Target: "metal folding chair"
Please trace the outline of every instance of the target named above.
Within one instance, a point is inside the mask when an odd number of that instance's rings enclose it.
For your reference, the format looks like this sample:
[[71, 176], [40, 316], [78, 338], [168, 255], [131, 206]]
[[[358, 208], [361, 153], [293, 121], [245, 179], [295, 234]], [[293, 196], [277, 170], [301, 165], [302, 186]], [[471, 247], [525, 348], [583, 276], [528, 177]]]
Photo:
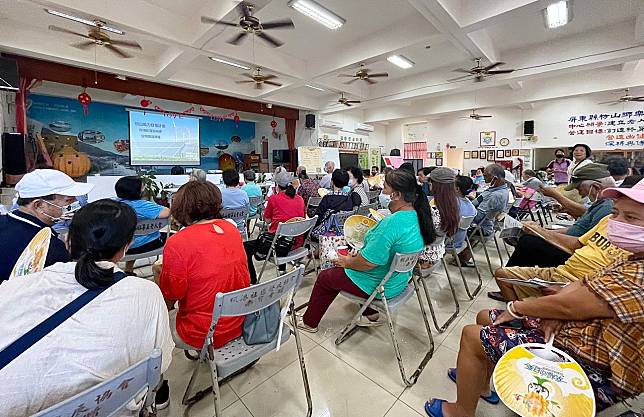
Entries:
[[[434, 351], [434, 343], [428, 318], [420, 294], [417, 278], [412, 272], [412, 284], [408, 284], [404, 291], [397, 296], [388, 299], [385, 295], [385, 285], [394, 272], [405, 273], [412, 271], [418, 261], [419, 253], [409, 254], [396, 253], [388, 272], [380, 283], [368, 298], [363, 298], [344, 292], [340, 293], [343, 297], [362, 305], [358, 311], [336, 339], [334, 344], [339, 345], [359, 329], [356, 324], [367, 307], [371, 307], [386, 315], [389, 330], [402, 379], [406, 386], [414, 385], [426, 365], [433, 355]], [[415, 291], [418, 300], [430, 344], [430, 348], [412, 375], [408, 377], [405, 371], [397, 337], [392, 319], [392, 314], [413, 296]]]
[[[475, 217], [476, 216], [462, 216], [459, 225], [459, 230], [465, 231], [465, 240], [462, 246], [457, 248], [453, 246], [447, 247], [446, 245], [446, 250], [449, 250], [455, 260], [460, 272], [466, 292], [470, 300], [474, 298], [482, 288], [482, 277], [473, 256], [472, 259], [478, 278], [478, 284], [474, 291], [470, 291], [463, 269], [460, 259], [458, 255], [467, 248], [469, 248], [471, 254], [473, 250], [467, 234], [467, 231], [471, 225]], [[446, 244], [449, 245], [449, 240]]]
[[310, 197], [307, 203], [305, 212], [309, 215], [310, 211], [308, 211], [318, 207], [322, 199], [322, 197]]
[[252, 229], [249, 230], [249, 235], [253, 235], [251, 234], [254, 233], [257, 222], [261, 220], [263, 221], [264, 199], [263, 197], [249, 197], [249, 202], [251, 207], [256, 207], [256, 214], [252, 216], [249, 215], [247, 218], [248, 221], [255, 220]]
[[[468, 237], [471, 242], [471, 238], [475, 235], [478, 237], [484, 250], [488, 266], [492, 276], [494, 276], [494, 272], [486, 245], [486, 242], [493, 239], [495, 244], [502, 268], [503, 265], [503, 261], [502, 257], [496, 236], [496, 225], [492, 234], [488, 236], [484, 235], [481, 228], [479, 224], [475, 224], [473, 229]], [[502, 214], [502, 212], [489, 212], [486, 216], [484, 221], [490, 219], [494, 222], [496, 222], [496, 217]]]
[[244, 241], [248, 240], [248, 234], [246, 228], [246, 220], [248, 216], [249, 209], [246, 207], [241, 208], [233, 209], [222, 209], [221, 214], [222, 218], [227, 219], [234, 221]]
[[[137, 222], [134, 237], [162, 231], [166, 227], [169, 225], [167, 217], [166, 219], [142, 220]], [[125, 262], [152, 257], [157, 257], [163, 254], [163, 247], [146, 252], [137, 254], [126, 254], [121, 260], [121, 262]], [[169, 234], [169, 227], [168, 232]]]
[[381, 190], [372, 190], [374, 191], [369, 191], [367, 192], [367, 196], [369, 200], [370, 205], [371, 204], [375, 203], [378, 204], [378, 198], [381, 193]]
[[282, 257], [278, 257], [275, 251], [275, 245], [279, 236], [293, 238], [304, 235], [314, 227], [317, 221], [317, 215], [312, 218], [284, 223], [279, 223], [268, 253], [264, 261], [260, 272], [257, 278], [257, 282], [260, 282], [263, 273], [268, 262], [272, 262], [275, 266], [277, 275], [279, 276], [279, 266], [287, 264], [291, 262], [299, 262], [308, 256], [309, 250], [304, 246], [290, 251], [287, 256]]
[[[199, 356], [183, 397], [182, 404], [190, 406], [203, 398], [209, 391], [213, 393], [215, 417], [222, 416], [220, 401], [221, 397], [219, 383], [224, 379], [243, 369], [275, 349], [280, 338], [282, 344], [286, 342], [292, 333], [295, 337], [297, 351], [307, 403], [307, 417], [312, 416], [312, 401], [299, 333], [295, 320], [293, 296], [297, 291], [303, 278], [303, 268], [301, 267], [293, 271], [266, 282], [235, 291], [217, 294], [214, 303], [212, 321]], [[233, 340], [221, 348], [215, 349], [212, 344], [217, 322], [222, 317], [244, 316], [258, 311], [280, 301], [287, 294], [289, 299], [287, 307], [291, 314], [291, 326], [283, 323], [281, 337], [279, 332], [274, 341], [268, 343], [255, 345], [247, 345], [241, 337]], [[198, 392], [190, 397], [201, 363], [206, 363], [209, 367], [212, 386]]]
[[64, 401], [39, 412], [34, 417], [86, 416], [101, 417], [109, 417], [124, 409], [132, 400], [136, 401], [136, 409], [140, 409], [144, 416], [148, 416], [148, 408], [152, 408], [152, 415], [156, 413], [154, 398], [161, 378], [161, 349], [154, 349], [149, 356], [107, 380], [76, 395]]
[[370, 209], [377, 210], [378, 210], [379, 204], [379, 203], [375, 202], [377, 203], [372, 203], [367, 205], [358, 207], [355, 211], [355, 214], [362, 215], [368, 217], [370, 217]]
[[[451, 277], [444, 258], [442, 258], [430, 268], [424, 271], [419, 268], [415, 269], [414, 274], [417, 274], [420, 278], [421, 283], [429, 306], [435, 328], [441, 333], [445, 331], [449, 326], [457, 317], [460, 312], [460, 307], [456, 293], [452, 282]], [[431, 299], [430, 292], [427, 286], [427, 281], [441, 265], [442, 263], [451, 292], [455, 307], [455, 311], [443, 324], [439, 324], [437, 319]], [[439, 242], [436, 243], [439, 244], [441, 239], [444, 243], [445, 237], [441, 235]]]

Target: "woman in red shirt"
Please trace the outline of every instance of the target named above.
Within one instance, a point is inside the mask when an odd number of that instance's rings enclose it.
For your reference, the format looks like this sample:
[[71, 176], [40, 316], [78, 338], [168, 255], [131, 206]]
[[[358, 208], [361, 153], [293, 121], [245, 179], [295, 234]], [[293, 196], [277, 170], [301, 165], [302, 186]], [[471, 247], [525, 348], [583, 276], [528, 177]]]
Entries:
[[[167, 239], [163, 253], [163, 264], [159, 283], [163, 296], [170, 302], [179, 301], [178, 309], [170, 313], [170, 325], [175, 341], [180, 348], [181, 342], [198, 350], [202, 347], [211, 322], [215, 295], [220, 292], [224, 293], [248, 287], [251, 283], [241, 236], [235, 225], [221, 218], [222, 197], [218, 187], [209, 182], [200, 182], [192, 181], [183, 185], [174, 196], [171, 212], [172, 217], [179, 223], [186, 227]], [[218, 322], [215, 331], [213, 344], [215, 348], [221, 347], [230, 341], [241, 336], [244, 317], [221, 317]]]

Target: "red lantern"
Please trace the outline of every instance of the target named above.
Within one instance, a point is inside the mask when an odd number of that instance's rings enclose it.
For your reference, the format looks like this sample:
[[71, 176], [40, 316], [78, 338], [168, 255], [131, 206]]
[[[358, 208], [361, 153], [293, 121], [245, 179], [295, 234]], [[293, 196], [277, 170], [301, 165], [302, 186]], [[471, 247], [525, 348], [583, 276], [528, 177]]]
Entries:
[[83, 107], [84, 115], [88, 115], [88, 107], [91, 102], [91, 96], [86, 92], [85, 88], [82, 93], [80, 93], [77, 98], [79, 102], [82, 106]]
[[145, 108], [146, 108], [151, 105], [151, 101], [146, 98], [145, 98], [140, 101], [140, 105]]
[[234, 117], [234, 121], [237, 125], [239, 123], [240, 119], [240, 118], [236, 113]]
[[277, 126], [277, 122], [274, 120], [273, 119], [270, 123], [270, 127], [271, 126], [273, 130], [275, 130]]

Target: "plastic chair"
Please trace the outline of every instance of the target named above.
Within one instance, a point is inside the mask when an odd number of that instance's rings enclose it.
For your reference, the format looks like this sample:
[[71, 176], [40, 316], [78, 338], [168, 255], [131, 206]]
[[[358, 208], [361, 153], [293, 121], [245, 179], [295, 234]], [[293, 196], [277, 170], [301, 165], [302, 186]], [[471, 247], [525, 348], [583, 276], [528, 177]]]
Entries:
[[376, 210], [377, 212], [379, 205], [379, 203], [375, 202], [377, 203], [372, 203], [367, 205], [358, 207], [355, 211], [355, 214], [362, 215], [368, 217], [370, 217], [371, 213], [370, 214], [370, 209]]
[[[460, 312], [460, 307], [456, 293], [452, 282], [451, 277], [444, 258], [442, 258], [429, 269], [422, 271], [419, 267], [413, 272], [422, 278], [420, 279], [430, 310], [435, 328], [441, 333], [445, 331], [449, 326], [457, 317]], [[431, 299], [430, 293], [427, 286], [427, 281], [438, 268], [442, 263], [451, 292], [455, 307], [455, 311], [443, 324], [439, 324], [437, 319]], [[446, 236], [440, 236], [438, 244], [441, 244], [440, 240], [444, 241]]]
[[235, 222], [243, 240], [248, 240], [248, 234], [246, 228], [246, 220], [248, 216], [249, 208], [244, 206], [243, 208], [231, 209], [221, 209], [221, 215], [223, 219], [229, 219]]
[[[162, 231], [166, 227], [168, 226], [168, 218], [164, 219], [142, 220], [137, 222], [134, 237]], [[126, 254], [121, 260], [121, 262], [125, 262], [152, 257], [157, 257], [163, 254], [163, 247], [146, 252], [135, 254]]]
[[[312, 415], [312, 401], [299, 333], [295, 320], [293, 296], [297, 291], [303, 278], [303, 268], [301, 267], [293, 271], [266, 282], [235, 291], [217, 294], [214, 303], [212, 320], [197, 362], [183, 397], [182, 404], [191, 406], [211, 391], [214, 396], [214, 405], [215, 417], [222, 416], [220, 402], [221, 397], [219, 383], [225, 378], [247, 367], [276, 348], [279, 337], [282, 344], [288, 340], [292, 332], [295, 337], [297, 351], [307, 403], [307, 417]], [[279, 332], [274, 341], [265, 344], [247, 345], [241, 337], [233, 340], [221, 348], [215, 349], [212, 344], [217, 322], [222, 317], [244, 316], [258, 311], [280, 301], [286, 295], [291, 293], [287, 307], [291, 313], [292, 327], [283, 322], [281, 337]], [[189, 397], [202, 362], [206, 363], [209, 367], [212, 386]]]
[[292, 238], [306, 234], [314, 227], [317, 221], [317, 215], [312, 218], [298, 221], [279, 223], [268, 253], [264, 261], [260, 272], [257, 278], [257, 282], [260, 282], [262, 276], [266, 266], [269, 261], [275, 265], [277, 275], [280, 275], [279, 266], [288, 264], [290, 262], [298, 262], [305, 258], [309, 255], [309, 249], [303, 246], [289, 252], [287, 256], [282, 257], [278, 257], [275, 252], [275, 245], [277, 240], [280, 236]]
[[458, 255], [467, 248], [469, 248], [471, 254], [473, 251], [467, 232], [473, 221], [476, 216], [462, 216], [459, 225], [459, 230], [465, 231], [465, 240], [462, 246], [458, 247], [446, 247], [446, 249], [450, 251], [457, 264], [467, 295], [471, 301], [478, 294], [482, 287], [482, 277], [473, 256], [472, 259], [478, 278], [478, 284], [474, 291], [470, 291], [469, 286], [468, 286], [460, 259]]
[[[434, 343], [428, 318], [420, 294], [417, 278], [412, 272], [412, 283], [407, 285], [403, 292], [397, 296], [388, 299], [385, 295], [384, 287], [394, 272], [403, 273], [412, 271], [417, 263], [420, 253], [406, 254], [396, 253], [393, 260], [389, 271], [368, 298], [363, 298], [344, 292], [339, 292], [342, 296], [361, 305], [361, 307], [349, 323], [344, 328], [336, 339], [334, 344], [339, 345], [357, 331], [358, 327], [356, 324], [367, 307], [373, 308], [386, 315], [389, 330], [402, 379], [406, 386], [413, 386], [433, 355], [434, 351]], [[408, 377], [405, 370], [394, 325], [392, 319], [392, 314], [408, 301], [415, 293], [418, 300], [430, 344], [430, 348], [412, 375]], [[381, 298], [376, 299], [377, 295]]]
[[141, 402], [143, 403], [142, 412], [144, 416], [148, 416], [148, 407], [152, 408], [152, 415], [156, 412], [154, 400], [157, 387], [161, 377], [161, 353], [160, 349], [155, 349], [149, 356], [107, 380], [76, 395], [64, 401], [39, 412], [34, 417], [86, 416], [101, 417], [108, 417], [114, 415], [119, 411], [123, 409], [133, 400], [138, 401], [137, 408], [141, 407]]

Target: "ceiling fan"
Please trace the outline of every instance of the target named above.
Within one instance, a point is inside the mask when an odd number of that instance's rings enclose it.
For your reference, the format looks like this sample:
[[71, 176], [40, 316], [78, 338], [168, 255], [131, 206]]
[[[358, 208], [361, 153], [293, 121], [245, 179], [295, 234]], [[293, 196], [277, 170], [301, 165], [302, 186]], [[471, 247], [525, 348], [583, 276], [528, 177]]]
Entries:
[[255, 6], [249, 3], [243, 1], [236, 7], [241, 14], [239, 22], [231, 22], [219, 20], [206, 16], [201, 16], [201, 22], [208, 24], [218, 24], [240, 28], [243, 31], [226, 42], [237, 46], [248, 34], [253, 34], [262, 39], [272, 46], [277, 48], [284, 43], [265, 33], [266, 30], [273, 29], [294, 29], [293, 21], [289, 18], [286, 18], [263, 23], [256, 17], [252, 13]]
[[370, 70], [365, 67], [365, 64], [361, 64], [359, 69], [356, 73], [352, 75], [348, 74], [339, 74], [338, 77], [343, 77], [354, 78], [344, 83], [345, 84], [350, 84], [358, 80], [363, 80], [370, 84], [374, 84], [377, 82], [370, 78], [388, 77], [388, 73], [384, 72], [382, 73], [378, 73], [370, 74], [369, 72]]
[[461, 117], [461, 119], [467, 119], [480, 120], [484, 118], [491, 118], [494, 116], [490, 115], [483, 115], [476, 113], [476, 111], [474, 108], [469, 116], [465, 117]]
[[104, 22], [94, 20], [95, 27], [90, 29], [89, 30], [87, 35], [56, 26], [51, 25], [47, 28], [52, 31], [75, 35], [86, 39], [86, 41], [73, 44], [70, 45], [83, 51], [95, 45], [102, 46], [122, 58], [130, 58], [133, 56], [128, 53], [117, 47], [117, 46], [137, 49], [141, 51], [141, 47], [136, 41], [112, 40], [109, 36], [102, 28], [104, 26]]
[[629, 93], [629, 89], [627, 87], [625, 90], [625, 94], [616, 100], [609, 101], [597, 103], [600, 104], [610, 104], [612, 105], [627, 102], [644, 102], [644, 96], [634, 96]]
[[272, 74], [262, 75], [261, 67], [257, 67], [253, 74], [247, 73], [241, 74], [241, 75], [251, 79], [249, 80], [244, 80], [234, 81], [238, 84], [251, 83], [255, 83], [255, 89], [262, 89], [265, 84], [271, 85], [279, 87], [283, 85], [273, 81], [269, 81], [277, 78], [277, 76]]
[[493, 69], [506, 63], [502, 62], [496, 62], [484, 67], [481, 64], [481, 58], [475, 58], [476, 66], [469, 69], [460, 68], [453, 71], [455, 72], [466, 73], [467, 75], [462, 76], [446, 80], [451, 82], [456, 81], [462, 80], [473, 76], [475, 82], [480, 82], [484, 80], [486, 76], [493, 75], [509, 73], [516, 71], [514, 69], [496, 70]]
[[350, 100], [344, 96], [344, 93], [341, 93], [341, 97], [338, 99], [336, 103], [342, 104], [346, 106], [351, 107], [353, 103], [354, 104], [361, 103], [361, 101], [357, 100]]

